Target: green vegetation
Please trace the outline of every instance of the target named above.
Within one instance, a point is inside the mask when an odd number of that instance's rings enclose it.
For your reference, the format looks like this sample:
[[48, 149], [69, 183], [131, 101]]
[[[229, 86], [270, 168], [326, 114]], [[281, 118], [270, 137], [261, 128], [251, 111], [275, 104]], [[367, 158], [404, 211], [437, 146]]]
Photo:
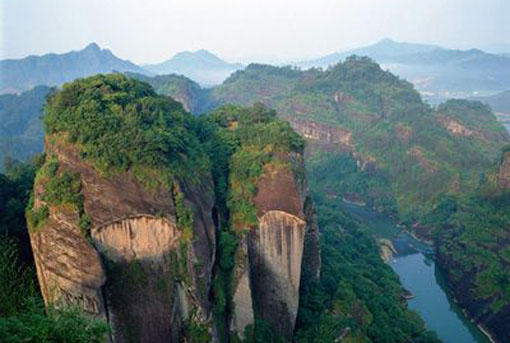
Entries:
[[44, 193], [40, 199], [45, 202], [37, 208], [34, 207], [33, 195], [30, 196], [26, 212], [26, 217], [29, 230], [36, 233], [44, 224], [49, 216], [50, 211], [49, 206], [57, 206], [66, 205], [78, 213], [78, 225], [86, 237], [91, 224], [90, 216], [84, 212], [84, 198], [81, 191], [82, 185], [80, 174], [66, 170], [59, 172], [59, 160], [53, 155], [48, 157], [46, 162], [39, 170], [35, 180], [43, 185]]
[[187, 208], [184, 202], [184, 196], [182, 192], [174, 187], [174, 196], [175, 208], [177, 220], [177, 226], [182, 232], [181, 240], [185, 243], [190, 243], [193, 233], [193, 214], [189, 208]]
[[[22, 261], [29, 264], [33, 261], [25, 218], [25, 208], [32, 207], [31, 196], [35, 174], [36, 170], [40, 167], [44, 159], [38, 156], [33, 158], [30, 163], [23, 163], [7, 158], [4, 163], [5, 169], [5, 174], [0, 174], [0, 235], [6, 235], [15, 239], [20, 243], [20, 256]], [[47, 209], [42, 209], [38, 214], [37, 220], [43, 221], [48, 216]]]
[[[0, 95], [0, 162], [3, 162], [6, 157], [21, 161], [29, 161], [31, 157], [42, 152], [43, 148], [43, 132], [40, 118], [45, 100], [46, 96], [50, 92], [50, 88], [45, 86], [39, 86], [18, 95], [12, 94], [6, 94]], [[0, 164], [0, 172], [3, 167]]]
[[510, 232], [510, 193], [501, 191], [488, 181], [476, 192], [459, 197], [445, 197], [431, 214], [425, 218], [424, 224], [430, 227], [433, 231], [439, 246], [439, 256], [443, 264], [447, 266], [456, 266], [448, 269], [449, 279], [454, 288], [467, 283], [473, 291], [473, 295], [477, 300], [482, 300], [484, 312], [497, 313], [510, 303], [510, 256], [509, 252]]
[[[46, 105], [43, 120], [47, 134], [66, 133], [68, 141], [79, 146], [85, 159], [90, 161], [105, 174], [109, 175], [135, 168], [141, 178], [159, 177], [161, 183], [167, 186], [171, 184], [169, 175], [185, 175], [186, 171], [195, 171], [203, 170], [208, 166], [193, 133], [194, 118], [185, 112], [179, 103], [170, 98], [157, 95], [148, 84], [128, 78], [120, 74], [98, 75], [64, 85], [62, 90], [50, 97]], [[159, 170], [161, 173], [149, 173], [149, 170]]]
[[[365, 170], [369, 177], [369, 182], [361, 186], [361, 195], [366, 202], [379, 205], [389, 212], [398, 212], [401, 218], [410, 222], [431, 211], [443, 193], [459, 194], [477, 188], [479, 174], [486, 171], [503, 145], [509, 141], [508, 135], [487, 107], [480, 103], [457, 100], [450, 101], [434, 109], [424, 103], [411, 84], [382, 69], [374, 62], [367, 58], [353, 56], [326, 70], [312, 69], [307, 71], [250, 64], [245, 70], [236, 72], [222, 85], [211, 89], [209, 102], [211, 106], [228, 102], [248, 105], [259, 100], [276, 109], [281, 117], [295, 123], [312, 121], [352, 132], [352, 140], [357, 160], [373, 162], [370, 170]], [[462, 134], [451, 133], [447, 128], [451, 121], [466, 128]], [[319, 159], [313, 153], [323, 148], [311, 145], [312, 158]], [[378, 199], [382, 191], [384, 200]], [[322, 161], [327, 163], [325, 156]]]
[[197, 83], [184, 76], [175, 74], [163, 75], [157, 75], [153, 77], [149, 77], [144, 75], [127, 72], [126, 76], [145, 82], [151, 85], [155, 92], [161, 95], [169, 96], [181, 102], [186, 109], [195, 114], [204, 113], [204, 108], [201, 107], [207, 103], [208, 90], [202, 89]]
[[[229, 334], [229, 322], [232, 309], [232, 294], [233, 272], [237, 262], [242, 264], [243, 252], [237, 248], [247, 229], [257, 224], [256, 210], [253, 201], [256, 191], [256, 184], [263, 174], [265, 165], [279, 163], [278, 153], [303, 152], [304, 142], [290, 127], [288, 123], [276, 119], [276, 112], [266, 109], [260, 102], [251, 107], [225, 106], [205, 117], [201, 117], [200, 139], [205, 150], [210, 157], [215, 188], [216, 207], [220, 229], [218, 237], [217, 264], [214, 283], [214, 291], [215, 303], [213, 311], [216, 325], [221, 339], [225, 340]], [[265, 333], [272, 331], [263, 323], [258, 320], [246, 342], [259, 342], [268, 337]], [[237, 337], [231, 337], [234, 341]]]
[[510, 113], [510, 90], [507, 90], [500, 93], [491, 96], [483, 97], [477, 97], [473, 99], [486, 103], [491, 106], [492, 109], [496, 112], [506, 113]]
[[[469, 103], [449, 103], [435, 111], [423, 103], [412, 87], [365, 59], [353, 58], [327, 71], [313, 70], [304, 72], [291, 68], [279, 68], [257, 65], [235, 74], [221, 88], [211, 91], [211, 98], [220, 103], [230, 97], [229, 92], [239, 92], [241, 103], [260, 99], [277, 107], [285, 118], [310, 120], [353, 131], [356, 154], [330, 153], [312, 147], [309, 166], [322, 232], [322, 259], [324, 267], [319, 285], [313, 285], [304, 279], [296, 340], [300, 342], [332, 342], [344, 334], [346, 341], [431, 343], [438, 341], [424, 326], [420, 318], [401, 303], [401, 287], [396, 276], [379, 258], [377, 246], [359, 224], [342, 214], [322, 193], [332, 197], [347, 193], [358, 194], [370, 204], [413, 219], [435, 207], [446, 189], [454, 194], [479, 182], [479, 171], [499, 143], [479, 139], [491, 125], [490, 120], [474, 142], [471, 138], [451, 136], [439, 123], [442, 117], [454, 118], [473, 128], [484, 120], [479, 118], [481, 109]], [[164, 187], [174, 195], [178, 227], [183, 230], [184, 241], [176, 255], [169, 257], [173, 269], [155, 282], [148, 282], [147, 272], [141, 264], [118, 265], [110, 262], [107, 266], [110, 279], [107, 288], [111, 293], [113, 307], [122, 308], [125, 298], [141, 293], [144, 287], [170, 289], [177, 282], [188, 282], [186, 261], [188, 244], [192, 238], [193, 215], [175, 181], [179, 178], [191, 181], [209, 172], [213, 175], [218, 228], [216, 265], [213, 294], [214, 302], [213, 315], [220, 339], [226, 340], [229, 335], [234, 270], [245, 258], [239, 246], [247, 230], [258, 222], [253, 201], [257, 183], [268, 167], [291, 168], [297, 178], [302, 177], [282, 155], [304, 152], [304, 142], [287, 123], [276, 118], [276, 113], [259, 103], [247, 108], [232, 105], [219, 108], [207, 116], [193, 117], [172, 99], [157, 95], [148, 84], [118, 74], [95, 76], [68, 84], [48, 99], [44, 121], [47, 132], [57, 145], [75, 144], [84, 158], [107, 177], [130, 171], [149, 188]], [[81, 226], [85, 231], [90, 225], [90, 217], [84, 212], [80, 176], [62, 168], [55, 157], [49, 155], [36, 176], [45, 191], [42, 200], [49, 205], [34, 211], [30, 203], [27, 215], [31, 228], [40, 228], [53, 206], [71, 205], [78, 212]], [[267, 323], [256, 319], [255, 325], [247, 329], [245, 341], [270, 343], [282, 340]], [[494, 280], [491, 287], [478, 289], [480, 297], [490, 298], [505, 288], [507, 276], [489, 269], [478, 278]], [[200, 341], [209, 336], [204, 327], [190, 320], [186, 325], [191, 340]], [[125, 333], [136, 340], [137, 326], [127, 320]], [[509, 259], [510, 251], [500, 249], [501, 263]], [[417, 157], [408, 152], [415, 146], [421, 146]], [[356, 161], [360, 159], [371, 161], [360, 169]], [[341, 102], [334, 99], [337, 92], [343, 93]], [[466, 118], [457, 116], [458, 111], [464, 111]], [[458, 190], [450, 185], [458, 180]], [[471, 166], [470, 158], [480, 161]], [[455, 156], [459, 152], [469, 157]], [[448, 202], [444, 207], [451, 210]]]
[[426, 330], [425, 326], [418, 314], [408, 309], [402, 299], [403, 290], [394, 271], [380, 259], [376, 243], [362, 225], [343, 213], [334, 200], [329, 199], [321, 193], [315, 193], [314, 197], [321, 230], [322, 268], [320, 281], [317, 285], [306, 279], [302, 280], [301, 297], [295, 339], [298, 342], [322, 343], [337, 342], [339, 337], [344, 337], [342, 341], [349, 342], [375, 342], [379, 343], [408, 342], [440, 342], [433, 332]]

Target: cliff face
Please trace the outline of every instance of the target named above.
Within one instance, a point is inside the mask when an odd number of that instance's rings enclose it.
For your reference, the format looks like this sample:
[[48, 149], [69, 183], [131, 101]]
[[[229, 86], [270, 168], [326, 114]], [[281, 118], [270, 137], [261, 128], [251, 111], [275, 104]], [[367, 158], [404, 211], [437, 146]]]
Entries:
[[355, 150], [353, 135], [351, 131], [340, 127], [333, 127], [317, 122], [304, 120], [300, 120], [295, 118], [288, 118], [289, 122], [294, 130], [304, 138], [314, 143], [321, 144], [330, 144], [334, 145], [341, 150], [347, 152], [354, 152]]
[[510, 151], [505, 151], [503, 155], [503, 158], [500, 167], [498, 178], [498, 184], [501, 189], [510, 189]]
[[[66, 143], [56, 137], [46, 139], [46, 154], [58, 160], [57, 176], [69, 171], [80, 176], [84, 213], [89, 216], [90, 224], [89, 235], [83, 233], [79, 226], [79, 213], [73, 206], [48, 204], [50, 217], [30, 235], [42, 293], [46, 302], [60, 302], [76, 304], [91, 314], [107, 319], [113, 327], [113, 338], [115, 342], [139, 341], [143, 342], [178, 341], [184, 320], [188, 319], [207, 326], [210, 307], [207, 295], [211, 285], [215, 246], [215, 230], [211, 215], [214, 202], [212, 180], [207, 178], [193, 185], [180, 180], [175, 186], [182, 195], [182, 201], [191, 212], [193, 222], [192, 239], [187, 239], [182, 229], [177, 226], [178, 216], [176, 208], [175, 190], [162, 188], [151, 189], [141, 184], [132, 172], [125, 172], [110, 178], [102, 175], [92, 166], [82, 160], [76, 146]], [[35, 208], [45, 205], [44, 197], [46, 180], [42, 175], [35, 184]]]
[[299, 290], [306, 245], [308, 266], [314, 278], [318, 278], [320, 267], [320, 254], [318, 246], [318, 232], [311, 204], [306, 197], [306, 181], [299, 176], [297, 171], [303, 171], [302, 156], [293, 154], [281, 154], [280, 159], [293, 167], [266, 165], [262, 176], [257, 183], [257, 193], [254, 201], [257, 211], [258, 225], [252, 227], [243, 238], [238, 251], [234, 282], [234, 305], [232, 329], [242, 336], [247, 325], [254, 324], [254, 317], [264, 321], [288, 339], [292, 338], [299, 302]]
[[45, 162], [36, 177], [33, 200], [27, 208], [27, 220], [43, 297], [46, 302], [61, 305], [76, 304], [89, 314], [106, 320], [112, 327], [111, 339], [115, 342], [189, 342], [228, 341], [230, 328], [242, 336], [245, 330], [267, 324], [277, 336], [292, 339], [298, 309], [302, 264], [307, 263], [307, 272], [313, 280], [318, 280], [320, 265], [318, 229], [312, 204], [308, 198], [303, 159], [304, 142], [286, 122], [276, 120], [276, 113], [259, 105], [248, 108], [229, 107], [206, 118], [195, 118], [169, 97], [158, 96], [147, 84], [117, 74], [96, 76], [70, 83], [48, 98], [44, 120], [46, 131]]

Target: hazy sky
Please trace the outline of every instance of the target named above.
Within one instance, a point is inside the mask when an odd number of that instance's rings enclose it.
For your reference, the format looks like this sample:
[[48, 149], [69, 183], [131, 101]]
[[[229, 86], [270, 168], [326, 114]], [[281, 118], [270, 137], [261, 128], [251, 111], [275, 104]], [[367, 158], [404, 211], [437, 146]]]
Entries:
[[495, 45], [510, 45], [510, 0], [253, 0], [5, 0], [1, 0], [0, 58], [19, 58], [30, 54], [57, 53], [80, 49], [92, 41], [112, 50], [118, 56], [139, 63], [158, 62], [167, 59], [177, 52], [204, 48], [230, 60], [244, 60], [251, 58], [262, 60], [278, 57], [283, 59], [315, 57], [336, 51], [369, 44], [387, 36], [400, 41], [433, 43], [456, 48], [484, 47]]

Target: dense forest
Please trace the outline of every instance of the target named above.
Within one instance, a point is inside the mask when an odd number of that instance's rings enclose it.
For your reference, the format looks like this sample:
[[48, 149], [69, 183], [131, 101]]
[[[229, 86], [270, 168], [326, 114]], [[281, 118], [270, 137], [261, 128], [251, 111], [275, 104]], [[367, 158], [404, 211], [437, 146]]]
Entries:
[[[39, 86], [18, 95], [14, 94], [6, 94], [0, 95], [0, 163], [2, 163], [7, 156], [16, 160], [25, 161], [34, 155], [42, 152], [43, 140], [43, 132], [40, 118], [42, 114], [42, 109], [46, 95], [50, 92], [50, 88], [45, 86]], [[2, 169], [0, 164], [0, 171]]]

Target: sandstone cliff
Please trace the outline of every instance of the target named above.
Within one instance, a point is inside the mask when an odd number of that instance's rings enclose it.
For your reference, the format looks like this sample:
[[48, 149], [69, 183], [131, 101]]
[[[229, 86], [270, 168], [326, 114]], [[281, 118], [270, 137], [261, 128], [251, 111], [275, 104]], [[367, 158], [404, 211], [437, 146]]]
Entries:
[[[163, 188], [151, 189], [143, 185], [132, 172], [125, 172], [113, 177], [103, 176], [90, 164], [81, 160], [78, 148], [53, 135], [46, 139], [46, 154], [59, 164], [55, 177], [70, 172], [79, 176], [83, 198], [83, 209], [90, 221], [90, 229], [85, 233], [79, 226], [79, 210], [65, 203], [56, 205], [44, 201], [45, 186], [50, 181], [42, 172], [35, 185], [35, 208], [47, 205], [49, 209], [49, 218], [30, 234], [42, 293], [46, 302], [60, 302], [77, 304], [90, 314], [107, 319], [113, 327], [112, 339], [116, 342], [138, 341], [143, 342], [178, 341], [182, 327], [187, 319], [208, 326], [210, 305], [208, 300], [215, 249], [215, 230], [211, 215], [214, 199], [211, 179], [206, 177], [197, 184], [193, 184], [179, 180], [173, 189]], [[189, 238], [178, 224], [179, 219], [176, 207], [176, 194], [182, 194], [182, 201], [192, 216], [192, 232]]]
[[257, 192], [254, 201], [257, 212], [258, 224], [250, 228], [247, 234], [243, 237], [238, 251], [234, 282], [234, 288], [232, 329], [242, 337], [247, 325], [253, 325], [255, 319], [263, 320], [279, 333], [288, 339], [292, 338], [299, 302], [299, 289], [303, 263], [305, 262], [313, 278], [318, 279], [320, 271], [319, 235], [312, 203], [307, 197], [306, 181], [302, 174], [304, 169], [302, 156], [294, 153], [278, 155], [283, 165], [266, 164], [262, 175], [257, 183]]
[[304, 142], [287, 123], [276, 119], [276, 113], [260, 105], [249, 108], [228, 107], [206, 118], [195, 118], [173, 99], [157, 95], [147, 84], [117, 74], [95, 76], [68, 84], [48, 98], [44, 120], [46, 131], [45, 162], [36, 177], [33, 200], [26, 211], [41, 291], [45, 302], [59, 306], [75, 304], [89, 314], [106, 320], [112, 326], [111, 339], [115, 342], [191, 342], [228, 341], [232, 329], [240, 336], [262, 323], [279, 336], [292, 339], [299, 303], [299, 294], [303, 265], [312, 282], [318, 280], [320, 271], [319, 233], [313, 205], [308, 197], [303, 158]]

